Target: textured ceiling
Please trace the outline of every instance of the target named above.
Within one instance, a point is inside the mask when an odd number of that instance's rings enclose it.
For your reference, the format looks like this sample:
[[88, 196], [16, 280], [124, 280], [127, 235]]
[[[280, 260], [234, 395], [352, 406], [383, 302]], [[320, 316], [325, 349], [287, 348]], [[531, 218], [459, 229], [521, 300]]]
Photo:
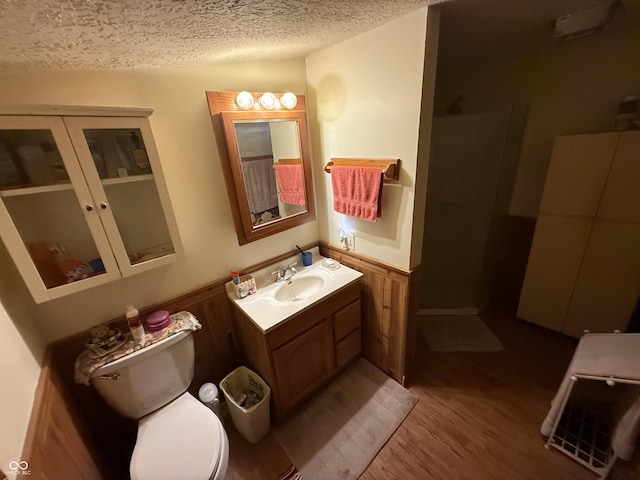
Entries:
[[[439, 58], [440, 66], [482, 61], [493, 56], [518, 55], [528, 50], [550, 47], [557, 43], [553, 35], [553, 23], [555, 18], [615, 0], [279, 0], [0, 0], [0, 67], [6, 70], [29, 68], [67, 70], [139, 69], [173, 65], [202, 64], [238, 61], [296, 58], [371, 29], [426, 5], [443, 3]], [[640, 0], [616, 0], [617, 8], [603, 33], [640, 28]]]
[[213, 1], [171, 0], [0, 0], [0, 62], [5, 66], [69, 70], [104, 69], [136, 69], [162, 66], [250, 60], [279, 59], [300, 57], [319, 49], [373, 28], [428, 4], [439, 3], [444, 0], [221, 0]]

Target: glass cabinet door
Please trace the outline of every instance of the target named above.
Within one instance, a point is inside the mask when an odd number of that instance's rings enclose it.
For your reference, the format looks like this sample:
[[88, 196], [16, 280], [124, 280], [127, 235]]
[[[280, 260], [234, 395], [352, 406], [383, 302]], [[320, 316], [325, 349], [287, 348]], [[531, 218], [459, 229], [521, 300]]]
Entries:
[[44, 117], [2, 116], [0, 120], [0, 228], [8, 250], [24, 277], [35, 299], [40, 302], [66, 294], [58, 290], [78, 289], [77, 283], [87, 282], [92, 285], [104, 283], [120, 276], [107, 239], [96, 211], [95, 202], [88, 188], [61, 118], [57, 117]]
[[129, 118], [123, 117], [101, 118], [75, 117], [64, 120], [77, 153], [87, 182], [96, 199], [101, 219], [108, 236], [122, 275], [126, 276], [175, 260], [177, 229], [168, 201], [166, 187], [147, 118]]

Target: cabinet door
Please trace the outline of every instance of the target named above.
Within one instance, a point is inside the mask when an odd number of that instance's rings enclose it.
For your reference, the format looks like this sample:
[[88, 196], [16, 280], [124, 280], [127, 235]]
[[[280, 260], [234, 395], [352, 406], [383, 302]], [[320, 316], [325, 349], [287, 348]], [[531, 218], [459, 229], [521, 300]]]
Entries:
[[88, 185], [96, 200], [100, 218], [103, 224], [122, 275], [127, 276], [175, 261], [183, 256], [176, 223], [173, 215], [163, 174], [147, 118], [129, 117], [70, 117], [64, 119]]
[[611, 332], [616, 329], [624, 331], [640, 293], [640, 224], [602, 221], [596, 221], [592, 231], [567, 315], [563, 332], [574, 337], [580, 337], [585, 329], [591, 332]]
[[640, 131], [630, 131], [621, 133], [609, 173], [597, 216], [602, 219], [614, 220], [640, 223]]
[[613, 157], [619, 134], [615, 133], [604, 133], [600, 134], [563, 136], [555, 139], [541, 202], [540, 212], [545, 214], [586, 216], [591, 217], [595, 216], [601, 198], [611, 161]]
[[58, 117], [20, 116], [0, 116], [0, 235], [36, 302], [41, 302], [113, 280], [121, 276], [100, 220], [96, 201], [87, 187], [83, 174], [62, 120]]
[[302, 399], [328, 377], [333, 370], [334, 360], [333, 340], [328, 319], [323, 321], [272, 352], [272, 356], [281, 408], [283, 412]]
[[593, 221], [589, 219], [543, 215], [539, 215], [537, 222], [519, 302], [517, 314], [520, 318], [557, 331], [561, 331], [586, 246]]

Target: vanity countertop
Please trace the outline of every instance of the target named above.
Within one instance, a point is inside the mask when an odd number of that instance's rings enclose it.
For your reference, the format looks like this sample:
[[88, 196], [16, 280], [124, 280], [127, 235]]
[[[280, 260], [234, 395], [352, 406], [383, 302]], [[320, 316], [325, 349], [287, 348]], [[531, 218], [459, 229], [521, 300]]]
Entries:
[[[339, 263], [335, 260], [320, 256], [318, 246], [309, 250], [313, 255], [313, 263], [306, 267], [302, 265], [299, 253], [276, 264], [251, 273], [255, 279], [258, 287], [257, 292], [242, 299], [236, 298], [232, 281], [225, 284], [228, 297], [266, 334], [278, 325], [310, 307], [317, 302], [358, 280], [362, 277], [362, 273]], [[294, 301], [279, 301], [276, 295], [281, 288], [292, 282], [311, 276], [323, 279], [323, 286], [316, 292], [305, 298], [298, 299]], [[271, 274], [276, 268], [285, 266], [296, 261], [295, 267], [298, 272], [288, 281], [275, 282]]]

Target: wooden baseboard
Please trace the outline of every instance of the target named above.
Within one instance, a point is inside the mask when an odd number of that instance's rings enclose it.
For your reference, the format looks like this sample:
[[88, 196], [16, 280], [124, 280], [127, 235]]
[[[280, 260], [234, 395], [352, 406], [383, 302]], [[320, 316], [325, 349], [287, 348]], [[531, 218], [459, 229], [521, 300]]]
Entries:
[[418, 310], [418, 314], [424, 316], [436, 316], [459, 315], [477, 315], [480, 311], [480, 307], [465, 307], [461, 308], [423, 308]]

